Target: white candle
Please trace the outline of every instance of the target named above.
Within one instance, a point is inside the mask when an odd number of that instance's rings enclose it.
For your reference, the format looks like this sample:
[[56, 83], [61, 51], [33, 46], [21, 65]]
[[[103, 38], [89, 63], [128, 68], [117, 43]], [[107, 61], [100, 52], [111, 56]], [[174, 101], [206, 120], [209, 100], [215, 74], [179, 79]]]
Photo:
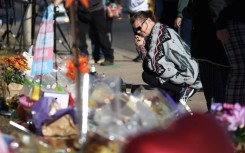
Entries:
[[81, 125], [82, 129], [81, 129], [82, 131], [82, 141], [84, 142], [86, 141], [86, 137], [88, 129], [88, 108], [89, 92], [89, 75], [87, 72], [85, 75], [84, 73], [83, 80], [82, 101], [82, 127]]

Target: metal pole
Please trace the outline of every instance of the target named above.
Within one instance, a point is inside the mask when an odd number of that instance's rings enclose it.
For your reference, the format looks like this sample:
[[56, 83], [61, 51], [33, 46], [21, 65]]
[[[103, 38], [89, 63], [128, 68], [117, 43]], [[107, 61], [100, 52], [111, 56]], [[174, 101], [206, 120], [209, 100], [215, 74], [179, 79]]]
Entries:
[[9, 38], [9, 14], [8, 10], [10, 6], [9, 7], [9, 3], [8, 0], [5, 0], [5, 4], [6, 18], [6, 37], [7, 35], [6, 46], [10, 47], [8, 46], [10, 45]]
[[26, 16], [24, 20], [23, 30], [24, 32], [23, 31], [24, 35], [23, 33], [24, 43], [24, 48], [26, 48], [26, 47], [31, 45], [32, 41], [31, 37], [32, 35], [32, 5], [34, 4], [30, 3], [31, 4], [26, 7], [28, 7], [27, 10]]
[[37, 17], [36, 10], [36, 0], [33, 0], [32, 3], [32, 9], [31, 13], [32, 11], [31, 20], [32, 25], [31, 23], [32, 26], [31, 29], [31, 45], [35, 44], [34, 43], [35, 31], [36, 17]]
[[82, 122], [80, 117], [82, 114], [82, 106], [81, 95], [81, 84], [79, 68], [79, 63], [78, 58], [79, 54], [78, 51], [78, 47], [76, 43], [77, 41], [77, 25], [76, 27], [77, 15], [76, 17], [77, 2], [75, 1], [70, 7], [70, 15], [71, 25], [72, 43], [73, 41], [72, 49], [74, 61], [75, 69], [75, 73], [76, 91], [76, 95], [75, 100], [77, 104], [78, 112], [78, 118], [77, 116], [79, 126], [80, 138], [79, 142], [81, 145], [82, 148], [84, 143], [83, 139], [82, 128]]

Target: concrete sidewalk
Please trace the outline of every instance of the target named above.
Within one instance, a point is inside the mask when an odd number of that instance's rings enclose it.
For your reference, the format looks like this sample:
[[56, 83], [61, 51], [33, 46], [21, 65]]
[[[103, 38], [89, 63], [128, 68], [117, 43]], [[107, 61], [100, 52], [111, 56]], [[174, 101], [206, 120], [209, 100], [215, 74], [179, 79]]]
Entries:
[[[106, 77], [114, 76], [118, 76], [122, 78], [125, 83], [130, 84], [137, 84], [146, 85], [142, 79], [141, 76], [143, 70], [142, 67], [142, 62], [133, 62], [132, 59], [133, 59], [137, 56], [137, 52], [132, 52], [114, 47], [115, 51], [114, 52], [114, 56], [115, 60], [114, 61], [114, 65], [110, 66], [100, 66], [99, 64], [95, 64], [96, 70], [99, 74], [100, 74], [104, 73]], [[204, 97], [203, 92], [197, 92], [195, 95], [190, 98], [188, 104], [194, 112], [195, 111], [201, 112], [205, 112], [207, 111], [205, 98]], [[155, 90], [146, 89], [142, 92], [148, 96], [152, 94]]]

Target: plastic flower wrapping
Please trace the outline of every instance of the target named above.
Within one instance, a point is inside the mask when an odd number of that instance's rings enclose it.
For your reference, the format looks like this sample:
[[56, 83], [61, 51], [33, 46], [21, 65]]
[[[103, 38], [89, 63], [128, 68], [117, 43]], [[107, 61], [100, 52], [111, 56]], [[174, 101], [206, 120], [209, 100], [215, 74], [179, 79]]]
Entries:
[[[155, 130], [163, 129], [167, 127], [177, 118], [180, 113], [183, 113], [179, 107], [171, 98], [165, 91], [154, 90], [154, 94], [148, 95], [141, 92], [141, 87], [136, 90], [131, 95], [121, 91], [123, 83], [121, 79], [116, 77], [104, 78], [98, 75], [90, 75], [89, 95], [88, 110], [88, 134], [90, 137], [87, 141], [85, 148], [85, 153], [95, 152], [96, 148], [91, 150], [91, 146], [96, 147], [98, 152], [119, 152], [121, 144], [127, 143], [129, 138], [144, 132]], [[82, 116], [79, 116], [79, 119], [82, 120]], [[93, 136], [91, 138], [91, 132]]]
[[238, 103], [234, 104], [224, 103], [214, 103], [211, 108], [213, 113], [218, 120], [224, 125], [231, 134], [233, 140], [235, 145], [239, 145], [236, 147], [240, 147], [237, 149], [243, 149], [243, 153], [245, 152], [245, 106]]

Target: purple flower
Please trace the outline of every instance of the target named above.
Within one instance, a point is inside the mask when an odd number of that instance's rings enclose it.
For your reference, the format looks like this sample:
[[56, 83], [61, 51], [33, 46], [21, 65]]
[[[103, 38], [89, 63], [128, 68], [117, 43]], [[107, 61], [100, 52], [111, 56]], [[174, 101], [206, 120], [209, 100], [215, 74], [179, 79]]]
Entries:
[[221, 111], [223, 107], [222, 103], [213, 103], [211, 106], [211, 110], [214, 112]]

